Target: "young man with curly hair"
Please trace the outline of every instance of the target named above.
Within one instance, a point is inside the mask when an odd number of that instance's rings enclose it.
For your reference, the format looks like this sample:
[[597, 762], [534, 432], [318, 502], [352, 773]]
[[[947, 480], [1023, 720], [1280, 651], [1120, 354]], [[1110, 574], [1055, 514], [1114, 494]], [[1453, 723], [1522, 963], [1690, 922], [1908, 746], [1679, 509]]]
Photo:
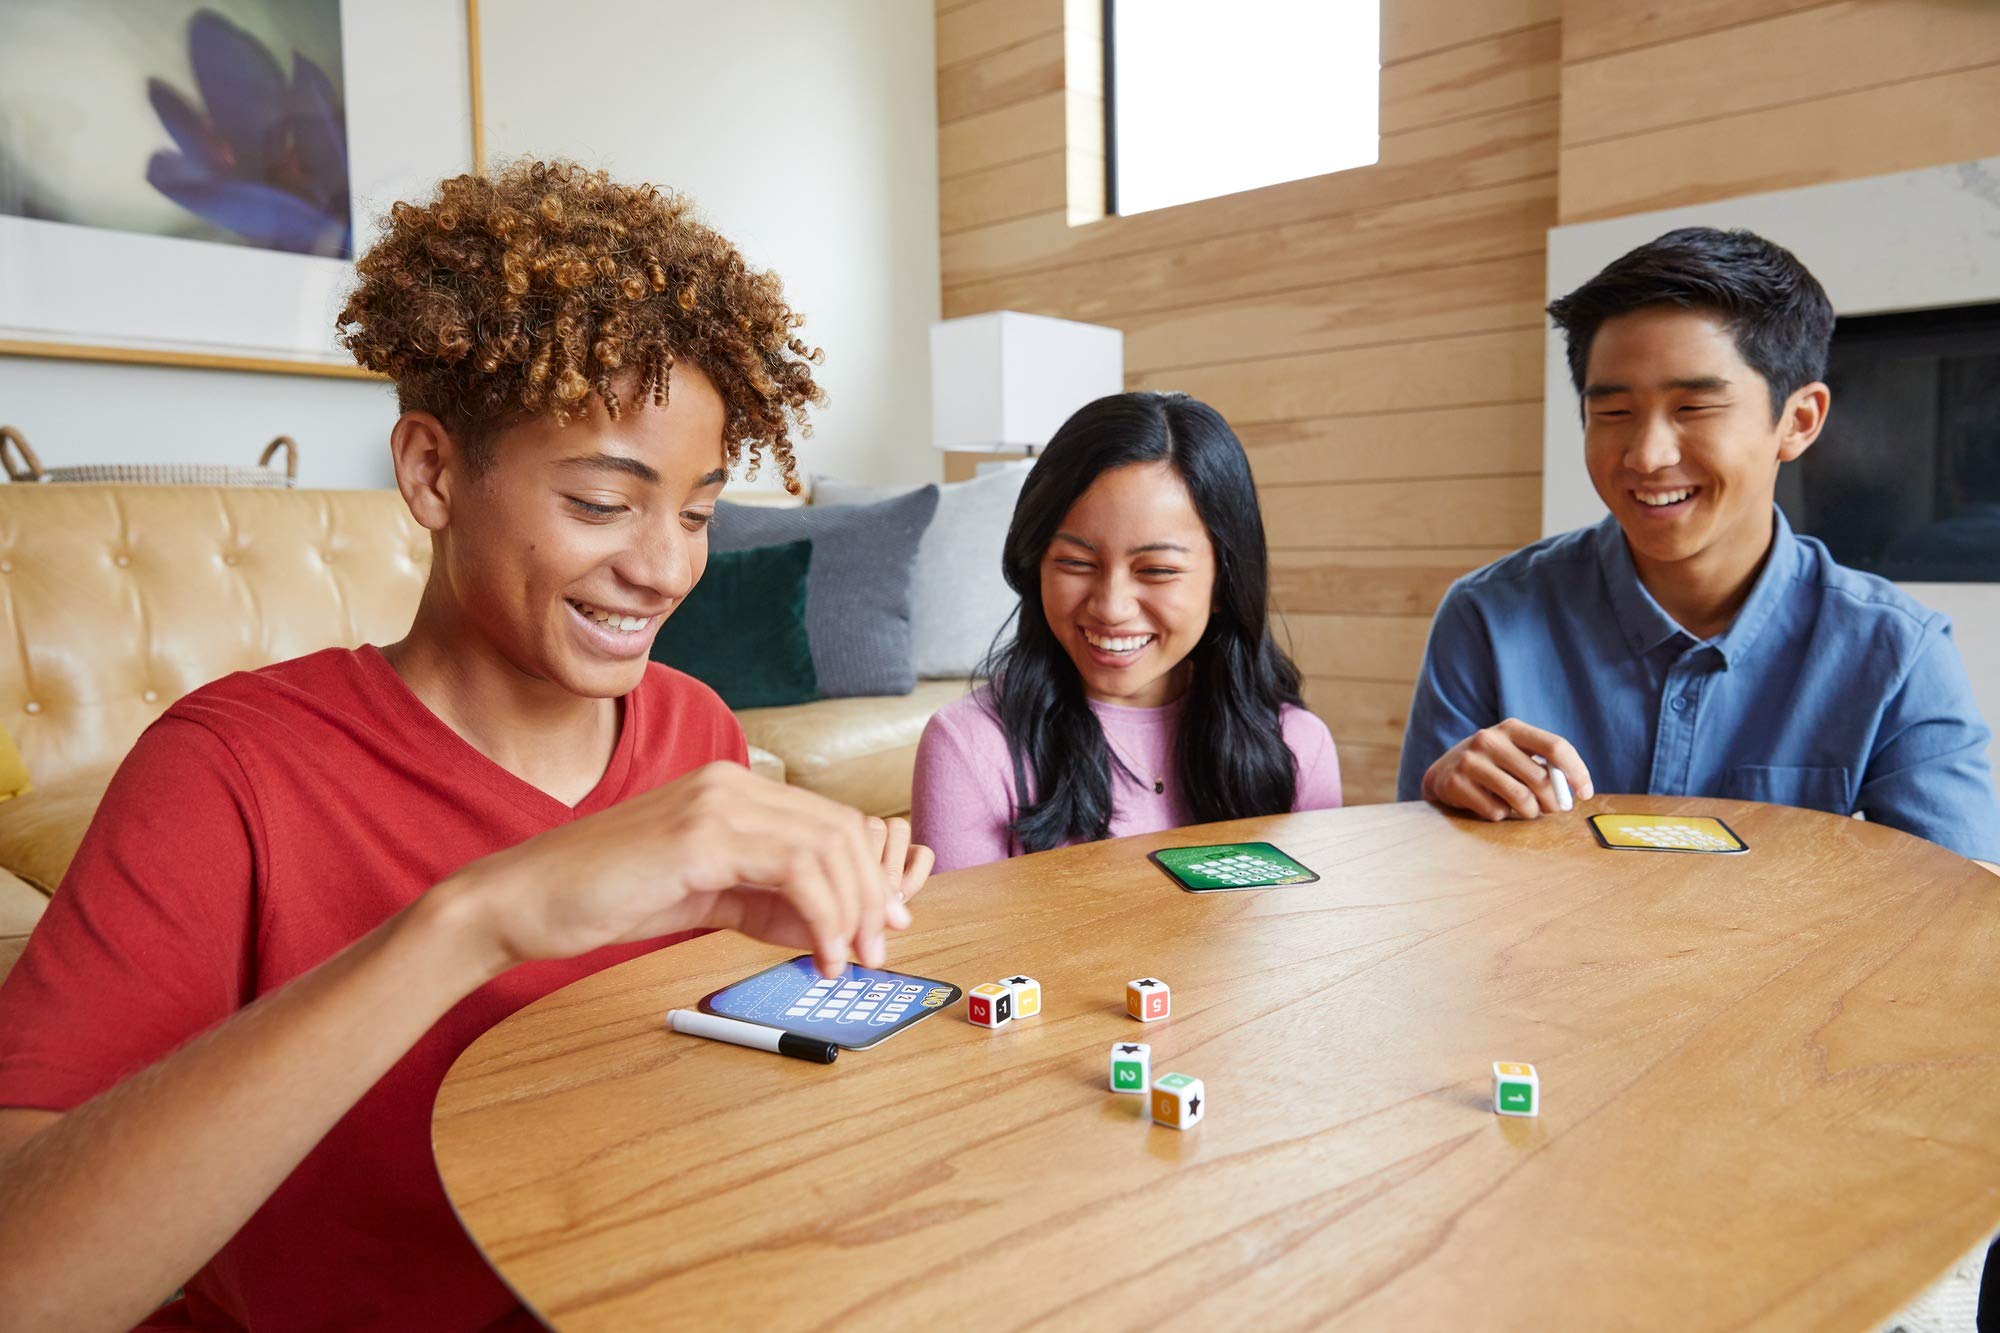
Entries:
[[1795, 536], [1773, 499], [1779, 467], [1804, 455], [1826, 422], [1831, 397], [1824, 375], [1835, 315], [1822, 287], [1790, 252], [1752, 233], [1688, 227], [1631, 251], [1549, 309], [1567, 335], [1568, 361], [1584, 415], [1584, 463], [1610, 515], [1596, 526], [1547, 539], [1455, 582], [1438, 608], [1401, 752], [1399, 799], [1430, 799], [1489, 819], [1530, 818], [1560, 809], [1552, 767], [1584, 798], [1594, 790], [1742, 798], [1865, 816], [1988, 862], [2000, 859], [2000, 818], [1985, 752], [1990, 739], [1947, 622], [1881, 578], [1840, 567], [1816, 539]]
[[577, 977], [714, 927], [812, 950], [823, 969], [877, 962], [931, 864], [901, 820], [886, 823], [748, 773], [744, 735], [713, 691], [647, 660], [651, 639], [704, 570], [707, 525], [731, 465], [768, 454], [791, 480], [790, 428], [821, 395], [781, 290], [674, 199], [563, 164], [524, 163], [497, 176], [447, 180], [426, 204], [397, 204], [339, 321], [357, 361], [395, 380], [401, 413], [390, 438], [398, 489], [432, 539], [433, 565], [412, 627], [397, 644], [328, 650], [211, 683], [170, 707], [123, 763], [62, 886], [0, 999], [0, 1321], [12, 1326], [127, 1326], [184, 1283], [155, 1322], [210, 1327], [462, 1329], [532, 1321], [479, 1257], [452, 1216], [429, 1153], [429, 1108], [451, 1060], [493, 1022]]

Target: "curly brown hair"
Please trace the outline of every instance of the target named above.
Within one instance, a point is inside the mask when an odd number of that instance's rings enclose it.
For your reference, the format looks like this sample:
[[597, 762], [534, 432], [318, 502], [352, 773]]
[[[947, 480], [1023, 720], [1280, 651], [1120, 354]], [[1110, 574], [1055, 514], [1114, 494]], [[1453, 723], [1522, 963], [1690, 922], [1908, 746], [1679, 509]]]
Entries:
[[612, 379], [635, 373], [639, 401], [665, 406], [671, 366], [680, 357], [707, 371], [726, 405], [724, 445], [732, 470], [748, 454], [752, 478], [768, 448], [789, 491], [799, 491], [791, 430], [810, 435], [804, 409], [825, 399], [811, 372], [823, 355], [793, 334], [804, 321], [787, 305], [775, 274], [750, 269], [732, 243], [693, 218], [690, 201], [647, 185], [627, 186], [570, 162], [522, 160], [493, 175], [462, 175], [444, 180], [425, 203], [395, 203], [378, 239], [357, 264], [359, 283], [338, 318], [339, 338], [360, 364], [395, 381], [401, 411], [430, 411], [461, 442], [475, 471], [490, 461], [492, 435], [508, 425], [537, 417], [563, 424], [585, 412], [593, 394], [615, 420], [622, 407]]

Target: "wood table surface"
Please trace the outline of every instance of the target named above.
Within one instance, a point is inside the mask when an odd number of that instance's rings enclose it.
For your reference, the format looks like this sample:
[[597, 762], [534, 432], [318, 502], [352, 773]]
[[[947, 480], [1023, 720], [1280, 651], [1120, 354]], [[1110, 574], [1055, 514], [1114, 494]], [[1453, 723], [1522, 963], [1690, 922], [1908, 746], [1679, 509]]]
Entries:
[[[1345, 1326], [1372, 1328], [1874, 1328], [2000, 1224], [2000, 879], [1939, 847], [1876, 825], [1795, 809], [1709, 799], [1601, 796], [1570, 814], [1491, 826], [1413, 804], [1281, 816], [1094, 844], [937, 877], [916, 904], [918, 924], [892, 944], [890, 967], [970, 986], [1021, 970], [1043, 981], [1045, 1013], [991, 1034], [964, 1021], [962, 1004], [826, 1067], [665, 1032], [662, 1014], [790, 955], [732, 935], [713, 935], [597, 973], [503, 1020], [460, 1056], [441, 1089], [432, 1124], [437, 1165], [460, 1218], [491, 1264], [534, 1311], [559, 1329], [730, 1326], [1134, 1327]], [[1186, 895], [1143, 857], [1159, 846], [1270, 840], [1322, 873], [1314, 886]], [[1736, 857], [1602, 850], [1584, 820], [1602, 812], [1719, 814], [1752, 848]], [[1107, 1050], [1119, 1039], [1150, 1042], [1156, 1075], [1181, 1070], [1206, 1081], [1208, 1118], [1187, 1133], [1150, 1124], [1144, 1098], [1107, 1092]], [[1494, 1060], [1535, 1063], [1545, 1105], [1538, 1119], [1499, 1117], [1490, 1108]], [[1151, 973], [1172, 985], [1172, 1018], [1142, 1026], [1123, 1014], [1124, 982]]]

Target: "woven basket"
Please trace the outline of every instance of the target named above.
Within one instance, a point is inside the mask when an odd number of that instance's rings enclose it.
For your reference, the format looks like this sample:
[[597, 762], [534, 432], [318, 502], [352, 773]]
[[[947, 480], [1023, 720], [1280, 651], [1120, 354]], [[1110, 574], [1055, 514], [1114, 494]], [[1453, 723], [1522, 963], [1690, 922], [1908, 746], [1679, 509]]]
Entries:
[[[0, 461], [12, 482], [45, 483], [77, 483], [282, 488], [295, 487], [297, 468], [297, 444], [288, 436], [277, 436], [262, 452], [255, 467], [223, 464], [166, 464], [120, 463], [44, 468], [24, 437], [12, 427], [0, 426]], [[282, 448], [286, 461], [282, 472], [270, 466], [272, 459]]]

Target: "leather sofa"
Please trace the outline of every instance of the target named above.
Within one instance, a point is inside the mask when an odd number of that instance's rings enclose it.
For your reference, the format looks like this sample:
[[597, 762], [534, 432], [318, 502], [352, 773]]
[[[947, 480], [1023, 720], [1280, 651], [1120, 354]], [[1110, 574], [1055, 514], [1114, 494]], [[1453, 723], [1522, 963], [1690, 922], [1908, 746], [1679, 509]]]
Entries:
[[[78, 485], [0, 486], [0, 722], [15, 742], [30, 774], [32, 789], [0, 805], [0, 978], [13, 964], [66, 869], [116, 767], [143, 729], [179, 696], [217, 677], [327, 647], [397, 640], [411, 621], [428, 569], [429, 540], [394, 491], [310, 491]], [[915, 745], [931, 712], [966, 689], [963, 681], [925, 681], [908, 697], [842, 699], [739, 713], [757, 770], [883, 816], [908, 811]]]

